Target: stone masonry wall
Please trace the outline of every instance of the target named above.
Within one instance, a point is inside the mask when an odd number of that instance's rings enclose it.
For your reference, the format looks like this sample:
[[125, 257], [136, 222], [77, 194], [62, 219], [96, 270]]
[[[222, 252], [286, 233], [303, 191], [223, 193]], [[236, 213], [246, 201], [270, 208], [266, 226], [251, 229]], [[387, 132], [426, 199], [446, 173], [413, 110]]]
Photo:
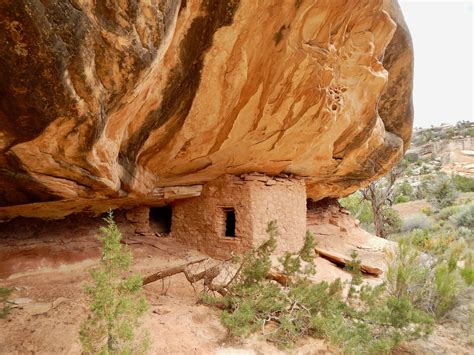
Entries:
[[[174, 202], [173, 206], [172, 229], [171, 236], [194, 248], [214, 257], [223, 258], [229, 257], [232, 252], [241, 253], [254, 246], [261, 244], [267, 237], [266, 230], [268, 221], [277, 220], [278, 225], [281, 235], [277, 252], [281, 253], [286, 250], [296, 250], [302, 245], [306, 229], [306, 192], [303, 180], [279, 178], [273, 179], [263, 175], [252, 174], [241, 177], [226, 175], [203, 186], [202, 196]], [[236, 216], [236, 234], [234, 238], [225, 237], [225, 208], [234, 208]]]
[[144, 235], [151, 235], [152, 233], [150, 228], [149, 217], [149, 207], [141, 206], [127, 210], [125, 213], [126, 218], [132, 226], [128, 227], [133, 229], [134, 233]]
[[296, 251], [300, 249], [303, 244], [306, 231], [306, 192], [305, 185], [303, 180], [277, 178], [275, 184], [268, 186], [268, 182], [264, 183], [257, 181], [250, 182], [249, 186], [250, 190], [250, 205], [253, 230], [253, 245], [259, 245], [269, 238], [266, 232], [268, 222], [276, 219], [280, 237], [277, 245], [276, 254], [282, 254], [286, 251]]

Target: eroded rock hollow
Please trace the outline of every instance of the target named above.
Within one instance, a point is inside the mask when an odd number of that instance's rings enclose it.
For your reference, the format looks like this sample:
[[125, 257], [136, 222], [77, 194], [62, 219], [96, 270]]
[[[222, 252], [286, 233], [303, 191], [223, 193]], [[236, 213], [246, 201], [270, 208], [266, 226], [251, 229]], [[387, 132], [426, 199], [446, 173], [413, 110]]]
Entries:
[[396, 0], [380, 0], [189, 0], [57, 1], [20, 0], [0, 2], [0, 195], [0, 215], [21, 215], [21, 205], [63, 200], [80, 202], [85, 208], [107, 199], [135, 201], [152, 196], [165, 187], [201, 184], [225, 174], [241, 174], [255, 171], [272, 175], [283, 173], [304, 177], [308, 196], [315, 200], [346, 195], [384, 173], [400, 159], [408, 144], [412, 125], [412, 52], [409, 34]]

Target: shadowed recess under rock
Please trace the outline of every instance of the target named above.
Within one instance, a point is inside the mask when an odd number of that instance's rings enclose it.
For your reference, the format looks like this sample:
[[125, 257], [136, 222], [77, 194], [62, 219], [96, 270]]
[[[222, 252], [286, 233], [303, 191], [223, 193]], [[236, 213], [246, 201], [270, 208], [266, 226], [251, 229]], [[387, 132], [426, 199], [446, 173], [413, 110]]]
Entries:
[[316, 200], [347, 195], [387, 172], [401, 157], [408, 144], [412, 126], [412, 49], [408, 30], [396, 0], [333, 1], [323, 0], [288, 1], [216, 0], [99, 2], [94, 6], [86, 2], [35, 2], [20, 0], [10, 5], [0, 4], [0, 45], [0, 193], [0, 213], [10, 218], [21, 214], [22, 205], [31, 210], [31, 203], [48, 204], [49, 217], [57, 217], [63, 213], [54, 207], [57, 201], [78, 201], [75, 211], [86, 205], [99, 205], [109, 199], [138, 204], [160, 188], [203, 184], [226, 174], [264, 173], [273, 176], [284, 173], [304, 177], [308, 196]]

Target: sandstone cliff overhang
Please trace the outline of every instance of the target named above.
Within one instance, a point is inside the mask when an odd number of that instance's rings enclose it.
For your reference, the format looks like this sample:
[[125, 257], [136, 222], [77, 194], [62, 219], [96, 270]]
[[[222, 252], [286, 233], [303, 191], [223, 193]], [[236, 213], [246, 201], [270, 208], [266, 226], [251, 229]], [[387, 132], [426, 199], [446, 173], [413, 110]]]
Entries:
[[70, 1], [46, 2], [19, 0], [0, 3], [0, 196], [0, 214], [15, 214], [23, 204], [90, 200], [92, 205], [111, 199], [137, 202], [163, 187], [201, 184], [225, 174], [240, 174], [255, 171], [270, 174], [288, 173], [305, 177], [308, 196], [317, 199], [348, 194], [384, 173], [400, 159], [409, 142], [412, 124], [412, 53], [410, 37], [396, 0], [314, 0], [276, 1], [232, 0]]

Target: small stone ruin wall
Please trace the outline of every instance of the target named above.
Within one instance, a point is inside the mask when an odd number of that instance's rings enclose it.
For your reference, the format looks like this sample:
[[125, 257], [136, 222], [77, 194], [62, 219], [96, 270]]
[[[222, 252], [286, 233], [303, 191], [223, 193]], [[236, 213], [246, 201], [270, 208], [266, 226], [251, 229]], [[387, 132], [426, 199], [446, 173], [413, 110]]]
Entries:
[[[176, 201], [173, 205], [171, 236], [182, 242], [211, 256], [219, 258], [228, 258], [233, 253], [242, 253], [253, 246], [257, 246], [269, 238], [266, 232], [268, 221], [276, 220], [281, 236], [278, 241], [277, 254], [281, 254], [285, 251], [296, 251], [302, 246], [306, 229], [306, 192], [305, 185], [303, 180], [286, 176], [280, 177], [270, 177], [260, 174], [248, 174], [240, 177], [230, 175], [226, 175], [204, 185], [201, 196], [184, 200]], [[225, 235], [226, 227], [226, 211], [232, 209], [235, 213], [235, 236], [231, 237]]]

